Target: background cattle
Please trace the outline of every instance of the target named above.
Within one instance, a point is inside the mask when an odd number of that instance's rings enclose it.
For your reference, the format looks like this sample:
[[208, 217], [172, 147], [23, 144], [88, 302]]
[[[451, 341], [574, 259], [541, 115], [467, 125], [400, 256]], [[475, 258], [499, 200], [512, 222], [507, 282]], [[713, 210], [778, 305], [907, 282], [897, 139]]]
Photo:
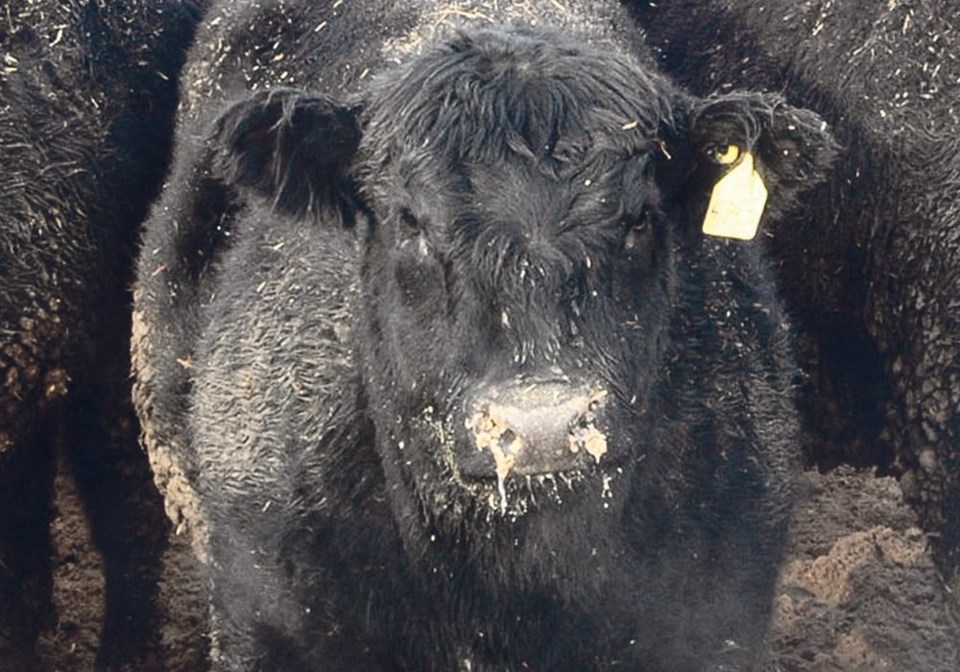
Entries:
[[798, 221], [772, 227], [771, 248], [778, 261], [781, 287], [800, 331], [799, 354], [806, 376], [802, 402], [810, 432], [805, 444], [807, 459], [825, 468], [844, 462], [899, 475], [906, 499], [912, 504], [931, 539], [937, 563], [950, 590], [960, 589], [960, 370], [960, 330], [956, 298], [960, 290], [960, 244], [958, 238], [960, 167], [960, 60], [960, 12], [948, 0], [896, 0], [874, 3], [724, 1], [632, 3], [636, 18], [646, 27], [666, 69], [699, 94], [749, 86], [783, 93], [792, 103], [812, 107], [831, 123], [844, 150], [828, 182], [810, 194]]
[[38, 663], [33, 649], [38, 630], [50, 620], [50, 495], [58, 446], [67, 457], [91, 515], [94, 537], [103, 552], [107, 577], [107, 617], [99, 666], [143, 670], [142, 647], [156, 635], [150, 616], [160, 551], [168, 528], [146, 461], [137, 446], [137, 425], [130, 400], [129, 361], [130, 305], [129, 286], [138, 227], [158, 187], [169, 153], [178, 73], [199, 14], [199, 2], [124, 0], [114, 2], [35, 0], [0, 3], [0, 163], [3, 173], [0, 189], [0, 670], [32, 670]]
[[[759, 245], [704, 236], [700, 230], [713, 186], [730, 173], [768, 191], [767, 219], [781, 217], [798, 192], [820, 177], [834, 150], [819, 118], [770, 96], [742, 94], [703, 99], [686, 96], [640, 57], [635, 31], [614, 6], [505, 3], [495, 18], [488, 9], [409, 3], [222, 2], [212, 9], [190, 56], [173, 173], [146, 227], [137, 283], [134, 346], [136, 400], [154, 466], [179, 524], [192, 526], [198, 548], [210, 560], [217, 669], [745, 669], [761, 649], [793, 496], [797, 437], [789, 334]], [[549, 22], [593, 44], [530, 29], [476, 30], [494, 20]], [[421, 42], [473, 21], [473, 29], [423, 49]]]

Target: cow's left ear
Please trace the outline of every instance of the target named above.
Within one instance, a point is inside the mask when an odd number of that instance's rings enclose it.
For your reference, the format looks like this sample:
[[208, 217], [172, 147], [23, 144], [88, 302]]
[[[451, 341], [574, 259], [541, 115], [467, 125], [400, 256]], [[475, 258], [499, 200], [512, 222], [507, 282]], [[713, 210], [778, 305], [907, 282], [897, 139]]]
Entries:
[[744, 239], [753, 238], [761, 221], [774, 221], [793, 205], [798, 193], [824, 180], [836, 152], [836, 145], [824, 121], [814, 112], [789, 106], [778, 94], [732, 93], [694, 101], [687, 110], [683, 144], [695, 186], [706, 195], [700, 206], [703, 232], [712, 235]]
[[353, 192], [348, 172], [355, 156], [361, 137], [358, 107], [349, 105], [327, 96], [293, 89], [275, 89], [256, 93], [229, 106], [216, 120], [211, 140], [214, 157], [213, 168], [219, 179], [232, 186], [248, 190], [269, 200], [275, 209], [298, 215], [317, 212], [322, 208], [341, 204]]

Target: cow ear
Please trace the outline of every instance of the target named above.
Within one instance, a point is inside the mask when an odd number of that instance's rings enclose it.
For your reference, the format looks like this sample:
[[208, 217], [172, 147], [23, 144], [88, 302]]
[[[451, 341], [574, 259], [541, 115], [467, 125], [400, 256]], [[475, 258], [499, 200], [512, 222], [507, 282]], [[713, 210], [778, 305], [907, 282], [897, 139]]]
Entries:
[[687, 109], [684, 148], [690, 162], [687, 174], [693, 178], [699, 191], [707, 193], [700, 207], [704, 234], [746, 239], [752, 238], [761, 222], [775, 221], [793, 206], [799, 193], [824, 179], [836, 153], [836, 145], [824, 121], [814, 112], [789, 106], [778, 94], [732, 93], [713, 96], [695, 102]]
[[212, 141], [214, 154], [213, 169], [219, 179], [230, 185], [250, 191], [270, 201], [276, 210], [296, 215], [316, 214], [323, 208], [341, 205], [352, 196], [352, 187], [348, 172], [357, 151], [361, 135], [358, 107], [347, 105], [328, 96], [291, 89], [277, 89], [255, 93], [231, 105], [216, 120]]

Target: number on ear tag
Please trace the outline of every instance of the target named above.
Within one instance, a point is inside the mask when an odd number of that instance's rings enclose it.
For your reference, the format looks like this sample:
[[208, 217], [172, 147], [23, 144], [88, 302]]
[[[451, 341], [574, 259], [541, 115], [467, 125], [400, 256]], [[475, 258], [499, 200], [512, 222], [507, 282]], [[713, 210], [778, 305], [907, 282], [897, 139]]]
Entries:
[[768, 193], [760, 175], [755, 171], [752, 153], [746, 152], [739, 163], [718, 181], [714, 186], [703, 223], [703, 234], [745, 240], [750, 240], [755, 237], [765, 205]]

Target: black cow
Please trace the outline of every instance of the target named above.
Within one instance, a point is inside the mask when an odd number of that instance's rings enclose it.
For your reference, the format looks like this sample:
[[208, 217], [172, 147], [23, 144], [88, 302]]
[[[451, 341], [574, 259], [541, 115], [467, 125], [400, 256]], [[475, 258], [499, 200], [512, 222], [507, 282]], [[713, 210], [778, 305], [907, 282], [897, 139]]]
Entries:
[[210, 558], [216, 669], [308, 670], [728, 670], [748, 668], [761, 652], [793, 497], [798, 438], [789, 333], [759, 245], [702, 234], [709, 198], [719, 232], [755, 226], [767, 191], [765, 218], [779, 218], [800, 190], [820, 177], [834, 150], [820, 118], [771, 97], [745, 93], [698, 100], [677, 89], [638, 56], [616, 5], [578, 23], [573, 4], [550, 19], [579, 38], [523, 27], [466, 31], [385, 66], [397, 51], [416, 50], [414, 26], [442, 27], [438, 15], [372, 2], [319, 5], [305, 1], [224, 3], [213, 9], [191, 56], [173, 174], [147, 225], [136, 291], [136, 398], [151, 454], [170, 467], [158, 476]]
[[904, 492], [931, 538], [934, 555], [948, 586], [960, 591], [960, 329], [956, 304], [960, 290], [958, 224], [960, 217], [960, 61], [960, 10], [949, 0], [847, 3], [752, 2], [726, 0], [705, 2], [636, 3], [637, 15], [649, 29], [666, 68], [701, 94], [749, 84], [783, 92], [790, 101], [813, 108], [831, 122], [845, 150], [828, 183], [812, 195], [801, 214], [802, 226], [774, 225], [773, 248], [788, 305], [799, 326], [801, 364], [808, 375], [802, 402], [812, 431], [806, 442], [807, 459], [826, 468], [843, 461], [900, 475]]
[[51, 612], [50, 498], [58, 443], [62, 445], [92, 519], [92, 534], [103, 552], [107, 577], [107, 614], [98, 666], [142, 669], [144, 648], [158, 634], [150, 618], [161, 545], [168, 527], [145, 457], [138, 445], [129, 376], [130, 288], [138, 229], [152, 198], [156, 195], [170, 151], [177, 96], [175, 83], [199, 15], [198, 2], [123, 0], [113, 2], [34, 0], [0, 4], [0, 291], [0, 670], [30, 670], [37, 664], [33, 643]]

